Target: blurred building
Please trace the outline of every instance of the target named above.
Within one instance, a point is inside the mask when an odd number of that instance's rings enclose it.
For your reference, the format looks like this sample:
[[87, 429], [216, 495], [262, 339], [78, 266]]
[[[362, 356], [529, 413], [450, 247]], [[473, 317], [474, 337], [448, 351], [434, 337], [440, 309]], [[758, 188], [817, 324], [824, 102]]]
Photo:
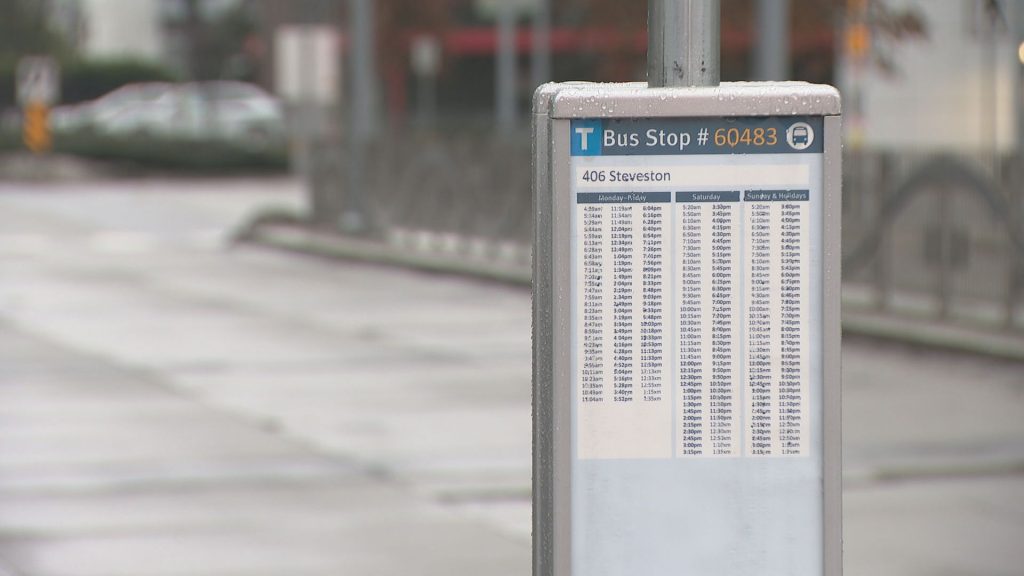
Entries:
[[1020, 311], [1024, 296], [1024, 155], [1022, 121], [1024, 57], [1022, 4], [1017, 0], [851, 0], [848, 4], [846, 35], [841, 63], [846, 151], [843, 200], [844, 306], [848, 309], [859, 306], [892, 315], [1015, 330], [1022, 325]]
[[[225, 78], [238, 79], [246, 75], [245, 71], [240, 71], [226, 62], [245, 40], [244, 22], [240, 22], [249, 12], [254, 0], [156, 0], [160, 6], [160, 32], [163, 36], [164, 48], [162, 61], [183, 75], [208, 79]], [[278, 0], [279, 3], [287, 3], [291, 0]]]
[[[501, 7], [514, 10], [515, 28], [513, 45], [517, 70], [516, 95], [521, 109], [528, 107], [536, 76], [532, 73], [535, 26], [546, 5], [542, 0], [379, 0], [375, 1], [377, 78], [388, 118], [399, 121], [415, 109], [421, 73], [416, 70], [416, 45], [423, 46], [424, 39], [440, 48], [437, 76], [431, 87], [441, 114], [489, 113], [495, 102], [495, 72], [499, 46], [498, 14]], [[549, 0], [551, 71], [548, 80], [632, 81], [644, 79], [646, 69], [646, 10], [643, 5], [617, 0]], [[817, 82], [832, 82], [834, 46], [835, 3], [827, 0], [792, 0], [790, 57], [792, 78]], [[753, 0], [731, 0], [722, 7], [722, 80], [750, 80], [756, 33]], [[274, 30], [283, 25], [323, 20], [337, 23], [344, 32], [347, 2], [321, 0], [256, 0], [264, 43], [273, 46]], [[261, 77], [266, 86], [272, 85], [271, 56]], [[348, 45], [342, 34], [342, 51]]]
[[162, 30], [161, 0], [52, 0], [50, 19], [84, 58], [132, 58], [148, 60], [161, 60], [165, 55], [165, 45]]
[[[226, 78], [236, 79], [245, 75], [245, 70], [239, 72], [238, 66], [225, 65], [224, 61], [243, 51], [250, 31], [246, 29], [254, 0], [40, 0], [52, 27], [61, 34], [80, 59], [87, 60], [109, 60], [126, 59], [148, 61], [174, 70], [183, 76], [201, 76], [205, 79]], [[196, 70], [197, 61], [210, 69]], [[280, 5], [289, 3], [277, 0]]]
[[912, 9], [918, 13], [923, 25], [923, 34], [899, 39], [880, 33], [873, 34], [862, 49], [846, 52], [842, 65], [841, 82], [846, 94], [849, 140], [853, 145], [878, 150], [925, 152], [976, 152], [1005, 154], [1017, 148], [1022, 56], [1018, 49], [1022, 36], [1021, 20], [1024, 14], [1019, 2], [991, 0], [935, 0], [918, 2], [890, 0], [884, 4], [896, 9]]

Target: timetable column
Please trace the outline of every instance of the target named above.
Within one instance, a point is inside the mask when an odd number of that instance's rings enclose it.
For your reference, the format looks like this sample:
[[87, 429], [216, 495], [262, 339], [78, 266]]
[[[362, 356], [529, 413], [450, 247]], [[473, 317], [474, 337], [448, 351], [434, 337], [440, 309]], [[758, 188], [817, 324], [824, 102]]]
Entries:
[[584, 294], [576, 314], [577, 353], [577, 453], [582, 458], [628, 458], [669, 457], [671, 452], [671, 403], [669, 393], [668, 343], [665, 331], [664, 299], [667, 295], [667, 276], [670, 233], [667, 217], [671, 199], [670, 193], [577, 193], [576, 275]]
[[634, 404], [639, 386], [639, 301], [641, 276], [640, 265], [640, 205], [626, 202], [624, 196], [617, 202], [607, 205], [610, 218], [612, 299], [611, 303], [612, 337], [612, 401], [622, 405]]
[[663, 202], [653, 202], [642, 205], [641, 222], [642, 268], [640, 326], [640, 399], [644, 402], [668, 402], [670, 389], [669, 346], [666, 329], [668, 325], [667, 310], [665, 304], [668, 294], [668, 272], [670, 244], [670, 233], [667, 208], [670, 204]]
[[677, 456], [739, 456], [739, 417], [738, 355], [735, 350], [738, 340], [735, 298], [739, 289], [739, 192], [680, 192], [676, 194], [677, 238], [676, 286], [677, 290], [677, 325], [679, 384], [676, 403], [677, 425]]
[[808, 422], [809, 303], [808, 292], [809, 240], [807, 236], [809, 191], [749, 191], [744, 194], [747, 230], [745, 277], [747, 303], [744, 321], [747, 329], [745, 402], [747, 454], [757, 456], [796, 456], [806, 454]]
[[608, 348], [609, 336], [604, 317], [605, 304], [610, 301], [610, 290], [604, 279], [604, 264], [610, 250], [606, 216], [600, 204], [582, 204], [578, 208], [579, 243], [583, 245], [577, 260], [578, 276], [582, 284], [582, 295], [577, 313], [577, 333], [580, 338], [578, 365], [579, 377], [579, 398], [582, 403], [604, 402], [610, 394], [605, 385], [607, 371], [606, 356]]
[[705, 311], [705, 326], [710, 316], [710, 355], [711, 376], [708, 385], [709, 410], [708, 421], [712, 456], [738, 456], [740, 451], [739, 422], [741, 410], [739, 403], [739, 354], [736, 347], [741, 339], [738, 333], [739, 319], [740, 237], [739, 191], [716, 194], [717, 200], [709, 206], [711, 217], [705, 223], [705, 236], [711, 238], [710, 253], [710, 309]]
[[704, 312], [707, 306], [702, 280], [707, 269], [702, 237], [704, 212], [702, 203], [686, 201], [685, 193], [677, 193], [676, 214], [676, 337], [678, 372], [678, 388], [676, 398], [676, 456], [703, 456], [707, 442], [704, 415], [707, 400], [704, 391], [705, 374], [704, 325]]
[[808, 296], [809, 284], [808, 191], [781, 191], [776, 193], [778, 200], [773, 205], [773, 228], [778, 229], [776, 249], [778, 255], [773, 269], [774, 279], [779, 288], [775, 296], [777, 300], [774, 305], [779, 317], [778, 384], [773, 400], [778, 429], [776, 453], [785, 456], [804, 454], [808, 447], [808, 421], [809, 301]]
[[745, 356], [744, 411], [746, 455], [773, 456], [776, 427], [772, 406], [774, 386], [773, 358], [777, 347], [772, 294], [778, 288], [773, 281], [772, 222], [772, 205], [757, 192], [747, 191], [744, 196], [745, 240], [744, 282], [745, 290], [745, 306], [743, 321], [745, 331], [744, 344]]

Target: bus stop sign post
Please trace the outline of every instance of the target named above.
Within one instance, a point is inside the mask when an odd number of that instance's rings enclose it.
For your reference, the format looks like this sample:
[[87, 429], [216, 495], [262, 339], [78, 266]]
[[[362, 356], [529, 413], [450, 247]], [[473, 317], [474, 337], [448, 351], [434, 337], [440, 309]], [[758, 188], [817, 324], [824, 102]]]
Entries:
[[834, 87], [792, 82], [686, 86], [687, 70], [700, 70], [700, 58], [664, 57], [665, 66], [683, 86], [651, 87], [645, 84], [547, 84], [538, 89], [534, 103], [534, 174], [536, 226], [534, 272], [534, 576], [657, 575], [677, 574], [839, 576], [842, 569], [839, 356], [840, 99]]

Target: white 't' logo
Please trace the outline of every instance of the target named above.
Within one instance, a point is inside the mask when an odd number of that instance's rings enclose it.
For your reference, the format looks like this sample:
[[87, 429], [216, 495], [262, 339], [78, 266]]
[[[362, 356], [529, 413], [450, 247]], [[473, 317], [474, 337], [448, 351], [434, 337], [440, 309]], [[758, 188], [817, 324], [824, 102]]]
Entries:
[[580, 151], [588, 151], [588, 136], [593, 133], [595, 129], [592, 127], [579, 127], [575, 128], [575, 132], [581, 136], [581, 142]]

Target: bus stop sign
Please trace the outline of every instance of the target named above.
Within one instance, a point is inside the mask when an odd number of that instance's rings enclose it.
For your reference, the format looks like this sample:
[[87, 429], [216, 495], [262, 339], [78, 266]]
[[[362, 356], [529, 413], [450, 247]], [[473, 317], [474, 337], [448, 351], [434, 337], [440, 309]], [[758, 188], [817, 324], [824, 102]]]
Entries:
[[551, 84], [538, 89], [534, 114], [536, 227], [534, 368], [535, 492], [535, 574], [567, 576], [740, 575], [835, 576], [841, 573], [839, 399], [839, 94], [832, 88], [798, 82], [690, 88], [648, 88], [644, 85]]

